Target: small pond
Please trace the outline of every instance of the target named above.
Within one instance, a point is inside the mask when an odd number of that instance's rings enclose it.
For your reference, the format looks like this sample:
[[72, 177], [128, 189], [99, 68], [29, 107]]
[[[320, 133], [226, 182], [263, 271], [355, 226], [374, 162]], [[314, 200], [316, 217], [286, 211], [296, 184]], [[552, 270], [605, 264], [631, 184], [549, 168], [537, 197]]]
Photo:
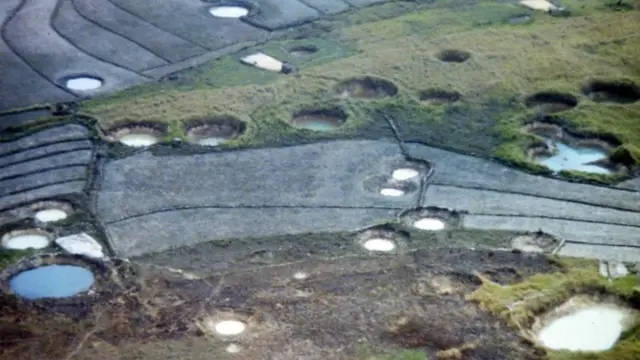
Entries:
[[43, 232], [37, 231], [32, 232], [20, 232], [14, 235], [5, 236], [5, 238], [3, 242], [5, 247], [9, 249], [20, 250], [25, 250], [30, 248], [37, 249], [41, 249], [49, 246], [50, 240], [50, 236]]
[[569, 314], [556, 319], [550, 323], [539, 333], [538, 338], [540, 342], [549, 348], [557, 350], [582, 351], [601, 351], [609, 349], [615, 345], [624, 330], [623, 321], [628, 314], [612, 306], [596, 305]]
[[133, 147], [145, 147], [150, 146], [158, 142], [158, 138], [150, 134], [140, 133], [131, 133], [129, 134], [123, 135], [118, 139], [122, 144]]
[[82, 292], [88, 291], [95, 280], [92, 272], [82, 267], [70, 265], [47, 265], [22, 272], [10, 279], [9, 288], [19, 296], [30, 300], [44, 298], [59, 298], [70, 297]]
[[592, 163], [607, 158], [607, 154], [604, 150], [594, 147], [589, 147], [583, 146], [577, 147], [573, 147], [561, 142], [546, 138], [547, 145], [558, 150], [553, 156], [538, 156], [537, 161], [555, 172], [559, 172], [563, 170], [570, 170], [601, 174], [611, 174], [610, 170], [601, 166]]
[[229, 140], [228, 138], [222, 137], [210, 136], [212, 137], [207, 137], [197, 140], [197, 144], [205, 146], [217, 146]]
[[445, 222], [441, 220], [436, 218], [431, 218], [425, 217], [419, 219], [413, 223], [413, 226], [419, 229], [423, 230], [427, 230], [434, 231], [443, 230], [446, 226]]
[[329, 131], [333, 130], [341, 125], [339, 121], [334, 118], [330, 116], [314, 115], [307, 115], [303, 116], [297, 117], [293, 120], [293, 125], [299, 128], [303, 128], [315, 131]]

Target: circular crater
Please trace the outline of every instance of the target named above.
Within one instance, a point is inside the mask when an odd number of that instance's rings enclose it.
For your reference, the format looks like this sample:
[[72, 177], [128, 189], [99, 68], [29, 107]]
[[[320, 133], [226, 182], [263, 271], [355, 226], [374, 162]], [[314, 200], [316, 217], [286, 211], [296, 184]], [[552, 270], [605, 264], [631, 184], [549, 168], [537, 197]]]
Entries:
[[408, 238], [406, 234], [394, 231], [393, 229], [382, 226], [365, 230], [356, 237], [356, 242], [359, 247], [370, 253], [397, 253], [406, 251], [408, 247]]
[[340, 127], [347, 121], [348, 116], [346, 112], [338, 108], [329, 108], [327, 109], [319, 109], [303, 110], [294, 114], [290, 123], [293, 127], [317, 131], [330, 131]]
[[216, 323], [214, 327], [215, 331], [220, 335], [229, 336], [237, 335], [245, 331], [246, 327], [245, 323], [237, 320], [224, 320]]
[[592, 100], [598, 102], [608, 102], [625, 104], [637, 102], [640, 98], [640, 87], [636, 84], [630, 81], [594, 81], [583, 87], [582, 92]]
[[559, 244], [558, 239], [548, 234], [538, 231], [538, 232], [521, 235], [514, 238], [511, 243], [512, 249], [524, 252], [537, 253], [548, 253], [554, 250]]
[[265, 314], [245, 314], [231, 310], [217, 309], [215, 313], [202, 319], [198, 323], [200, 329], [210, 334], [226, 339], [243, 336], [248, 332], [256, 333], [261, 331], [265, 325], [271, 325], [268, 317], [260, 316]]
[[391, 186], [384, 186], [380, 189], [379, 193], [383, 196], [392, 197], [398, 197], [403, 196], [405, 195], [405, 191], [399, 188]]
[[555, 173], [568, 170], [607, 175], [617, 173], [624, 174], [629, 172], [629, 166], [635, 165], [635, 160], [626, 158], [625, 154], [621, 151], [617, 156], [609, 155], [610, 151], [621, 144], [614, 136], [604, 135], [589, 135], [570, 133], [559, 125], [542, 122], [534, 122], [526, 125], [523, 129], [542, 138], [527, 149], [527, 154], [530, 159], [545, 166]]
[[392, 178], [388, 180], [381, 184], [378, 191], [380, 195], [387, 197], [400, 197], [408, 195], [413, 193], [417, 191], [419, 186], [414, 182], [410, 182], [405, 180], [401, 181], [396, 180]]
[[61, 209], [53, 208], [48, 209], [44, 209], [39, 211], [34, 214], [34, 218], [42, 222], [54, 222], [62, 220], [67, 218], [67, 213]]
[[631, 4], [622, 0], [619, 0], [615, 2], [610, 2], [607, 4], [605, 6], [614, 11], [630, 11], [634, 9], [634, 6]]
[[65, 78], [64, 82], [64, 86], [69, 90], [82, 92], [95, 90], [100, 88], [104, 85], [104, 81], [101, 78], [93, 76], [73, 76]]
[[365, 241], [362, 246], [367, 250], [370, 251], [388, 252], [393, 251], [396, 247], [396, 243], [392, 239], [382, 238], [373, 238]]
[[289, 48], [289, 52], [290, 54], [295, 57], [302, 57], [310, 55], [315, 53], [319, 50], [318, 49], [315, 45], [300, 45]]
[[392, 172], [392, 178], [397, 181], [404, 181], [413, 179], [417, 179], [421, 173], [417, 170], [412, 168], [398, 168]]
[[334, 89], [335, 93], [344, 98], [378, 99], [390, 97], [397, 95], [398, 89], [396, 85], [389, 81], [384, 79], [368, 76], [365, 77], [348, 79], [337, 84]]
[[578, 101], [576, 97], [570, 94], [554, 92], [540, 92], [530, 96], [525, 99], [525, 104], [527, 108], [534, 109], [536, 112], [546, 114], [555, 113], [572, 109], [578, 105]]
[[[420, 180], [419, 176], [414, 177], [412, 172], [416, 169], [402, 167], [392, 172], [391, 176], [387, 175], [376, 175], [367, 177], [362, 183], [362, 187], [365, 191], [388, 197], [402, 197], [414, 193], [419, 189], [420, 183], [418, 180]], [[397, 180], [398, 177], [403, 178], [403, 180]], [[407, 178], [410, 174], [412, 176]]]
[[440, 231], [445, 229], [458, 227], [460, 222], [460, 215], [456, 212], [446, 209], [431, 207], [423, 208], [413, 210], [403, 215], [403, 222], [408, 226], [410, 226], [419, 230], [428, 231]]
[[35, 220], [45, 223], [62, 221], [72, 214], [73, 208], [69, 203], [56, 201], [46, 201], [37, 203], [29, 207], [33, 217]]
[[444, 220], [438, 218], [432, 217], [422, 217], [413, 222], [413, 227], [421, 230], [434, 231], [444, 230], [446, 224]]
[[614, 347], [623, 332], [637, 325], [640, 318], [639, 311], [632, 308], [612, 297], [606, 298], [597, 298], [585, 295], [577, 295], [558, 307], [537, 318], [534, 323], [531, 331], [539, 343], [546, 348], [557, 350], [592, 352], [606, 351]]
[[30, 248], [35, 249], [42, 249], [49, 246], [53, 239], [53, 235], [46, 231], [39, 229], [22, 229], [9, 232], [2, 237], [2, 244], [4, 248], [16, 250], [25, 250]]
[[422, 101], [430, 105], [440, 105], [454, 103], [458, 101], [462, 98], [462, 94], [456, 91], [449, 91], [441, 89], [431, 88], [433, 89], [427, 89], [419, 92], [418, 96], [420, 101]]
[[441, 53], [436, 54], [436, 58], [444, 62], [449, 62], [462, 63], [466, 61], [471, 57], [471, 53], [467, 51], [454, 49], [449, 49], [439, 52]]
[[167, 135], [167, 129], [166, 125], [153, 123], [131, 123], [112, 129], [106, 137], [107, 140], [113, 142], [119, 142], [124, 145], [132, 147], [145, 147], [153, 145], [159, 142], [164, 137]]
[[228, 5], [226, 6], [214, 6], [209, 9], [209, 14], [214, 17], [221, 18], [240, 18], [248, 15], [250, 10], [242, 6], [232, 5]]
[[21, 297], [27, 299], [32, 300], [46, 298], [67, 298], [89, 290], [93, 284], [95, 280], [93, 273], [89, 270], [81, 266], [71, 265], [54, 264], [52, 265], [46, 265], [23, 271], [12, 277], [9, 282], [9, 289]]
[[507, 23], [514, 25], [518, 25], [531, 23], [533, 20], [531, 16], [527, 14], [523, 14], [519, 15], [513, 16], [507, 19]]
[[207, 146], [217, 146], [244, 133], [246, 129], [246, 126], [244, 122], [238, 119], [231, 117], [222, 117], [208, 120], [191, 120], [187, 126], [187, 138], [189, 142], [200, 145]]

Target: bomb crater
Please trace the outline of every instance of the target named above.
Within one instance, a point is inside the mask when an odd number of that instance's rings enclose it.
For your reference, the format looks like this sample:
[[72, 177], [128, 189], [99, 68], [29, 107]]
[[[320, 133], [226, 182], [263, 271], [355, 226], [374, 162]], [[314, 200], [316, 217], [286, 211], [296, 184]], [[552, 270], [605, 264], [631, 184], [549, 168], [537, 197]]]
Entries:
[[368, 76], [349, 79], [341, 82], [335, 87], [335, 91], [338, 96], [345, 98], [378, 99], [395, 96], [398, 92], [397, 86], [391, 82], [385, 79]]
[[462, 63], [467, 61], [471, 57], [471, 53], [467, 51], [454, 49], [449, 49], [439, 52], [441, 53], [436, 54], [436, 58], [443, 62], [447, 62]]
[[630, 81], [599, 81], [593, 81], [583, 87], [582, 92], [592, 100], [598, 102], [605, 102], [627, 104], [637, 102], [640, 98], [640, 86]]

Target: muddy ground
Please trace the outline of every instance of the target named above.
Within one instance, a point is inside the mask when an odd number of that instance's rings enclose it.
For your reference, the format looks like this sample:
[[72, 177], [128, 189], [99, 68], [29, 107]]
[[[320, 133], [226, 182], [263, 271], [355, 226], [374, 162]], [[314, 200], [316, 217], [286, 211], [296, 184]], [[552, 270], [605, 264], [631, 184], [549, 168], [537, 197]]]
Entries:
[[[542, 353], [524, 340], [505, 321], [490, 315], [464, 297], [482, 285], [475, 271], [488, 275], [499, 283], [510, 284], [534, 273], [559, 271], [559, 267], [542, 256], [510, 252], [474, 251], [466, 249], [437, 248], [393, 256], [356, 256], [251, 267], [241, 271], [215, 274], [201, 278], [149, 264], [114, 260], [96, 268], [102, 273], [94, 294], [61, 301], [20, 302], [6, 294], [2, 294], [2, 358], [39, 359], [46, 353], [48, 359], [88, 359], [100, 356], [116, 359], [208, 359], [212, 357], [228, 359], [359, 359], [368, 354], [381, 354], [403, 348], [418, 349], [433, 357], [439, 352], [463, 348], [464, 359], [538, 359]], [[208, 319], [235, 318], [248, 322], [248, 330], [237, 337], [224, 338], [211, 333], [203, 322]], [[237, 354], [225, 352], [229, 344], [235, 344], [243, 350]], [[78, 259], [61, 257], [54, 261], [77, 263]], [[295, 273], [306, 273], [307, 279], [294, 279]]]

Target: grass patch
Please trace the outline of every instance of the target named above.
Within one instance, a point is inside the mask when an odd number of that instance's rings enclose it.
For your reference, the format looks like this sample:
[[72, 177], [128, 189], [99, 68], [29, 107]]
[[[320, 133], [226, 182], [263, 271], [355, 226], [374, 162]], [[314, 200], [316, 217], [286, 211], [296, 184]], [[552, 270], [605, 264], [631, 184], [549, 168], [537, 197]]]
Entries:
[[[317, 66], [353, 54], [355, 50], [349, 43], [319, 38], [309, 38], [307, 39], [274, 41], [245, 50], [237, 54], [225, 56], [197, 67], [171, 74], [161, 81], [138, 86], [109, 95], [88, 100], [81, 104], [81, 111], [92, 114], [100, 113], [100, 109], [106, 109], [117, 106], [133, 98], [140, 99], [157, 99], [159, 94], [165, 93], [170, 98], [180, 93], [241, 87], [263, 86], [291, 76], [263, 70], [242, 63], [238, 60], [243, 56], [258, 52], [263, 52], [280, 60], [289, 62], [299, 69], [312, 66]], [[295, 56], [288, 50], [303, 46], [312, 47], [317, 51], [303, 56]], [[142, 107], [147, 106], [147, 102], [138, 102]], [[205, 103], [198, 103], [199, 108], [207, 105]]]
[[0, 271], [16, 263], [25, 257], [31, 256], [35, 251], [31, 249], [27, 250], [18, 250], [4, 249], [0, 249]]
[[[581, 92], [582, 86], [594, 77], [607, 80], [627, 79], [640, 84], [640, 69], [635, 59], [640, 58], [640, 28], [635, 11], [619, 12], [603, 6], [600, 1], [567, 0], [563, 4], [572, 10], [572, 16], [565, 18], [552, 17], [542, 12], [532, 12], [523, 7], [486, 1], [474, 3], [464, 1], [394, 2], [343, 14], [315, 22], [289, 38], [266, 43], [253, 49], [290, 61], [302, 70], [298, 74], [284, 75], [266, 72], [240, 64], [233, 55], [175, 75], [175, 80], [143, 86], [83, 103], [81, 111], [98, 118], [102, 126], [131, 121], [159, 121], [172, 123], [172, 137], [182, 137], [177, 126], [187, 119], [229, 114], [248, 120], [249, 125], [245, 135], [229, 143], [230, 147], [289, 145], [315, 140], [356, 137], [379, 138], [378, 119], [366, 119], [380, 110], [394, 118], [407, 141], [415, 141], [485, 157], [495, 157], [537, 173], [548, 173], [547, 169], [528, 161], [524, 150], [535, 138], [521, 132], [522, 125], [535, 115], [523, 106], [523, 98], [540, 91], [555, 91], [573, 94], [579, 101], [577, 108], [557, 114], [578, 131], [613, 134], [638, 160], [640, 152], [640, 103], [622, 104], [595, 103]], [[291, 129], [282, 124], [292, 110], [304, 105], [336, 101], [330, 89], [341, 80], [366, 75], [384, 78], [399, 88], [398, 96], [381, 101], [340, 100], [340, 104], [358, 113], [357, 120], [337, 131], [319, 135]], [[460, 93], [460, 100], [454, 103], [436, 105], [420, 102], [419, 93], [426, 89], [443, 89]], [[465, 63], [449, 63], [438, 60], [435, 54], [448, 49], [461, 50], [472, 54]], [[570, 179], [612, 182], [615, 178], [568, 173]], [[509, 18], [524, 14], [531, 15], [533, 22], [522, 25], [509, 24]], [[293, 47], [312, 47], [317, 51], [295, 56], [289, 52]]]
[[[503, 286], [492, 282], [480, 274], [483, 284], [481, 288], [469, 295], [468, 299], [478, 302], [482, 307], [491, 313], [506, 320], [511, 325], [521, 330], [528, 329], [533, 322], [535, 316], [544, 312], [548, 309], [561, 304], [574, 294], [583, 293], [608, 293], [637, 304], [640, 297], [640, 287], [636, 274], [610, 281], [599, 274], [597, 261], [568, 258], [553, 258], [552, 260], [562, 266], [562, 271], [548, 274], [538, 274], [530, 277], [521, 283]], [[548, 351], [548, 359], [553, 360], [575, 360], [579, 359], [602, 360], [635, 359], [640, 356], [640, 332], [637, 327], [625, 334], [615, 347], [607, 351], [596, 353], [583, 353], [560, 351]]]

